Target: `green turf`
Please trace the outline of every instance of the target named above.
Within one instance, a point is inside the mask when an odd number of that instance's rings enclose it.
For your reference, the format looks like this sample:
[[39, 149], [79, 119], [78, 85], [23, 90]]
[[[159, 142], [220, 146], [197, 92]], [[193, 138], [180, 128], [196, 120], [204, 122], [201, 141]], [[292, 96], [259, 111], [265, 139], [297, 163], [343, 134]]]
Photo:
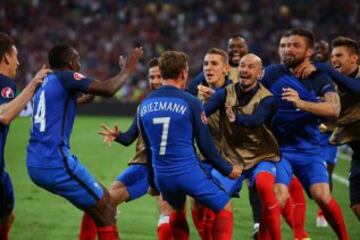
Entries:
[[[12, 239], [18, 240], [39, 239], [50, 239], [54, 240], [77, 239], [81, 215], [80, 211], [63, 199], [35, 186], [30, 180], [26, 172], [25, 157], [25, 150], [29, 136], [30, 120], [26, 118], [19, 118], [12, 123], [6, 149], [6, 160], [7, 168], [12, 177], [15, 190], [16, 204], [16, 213], [17, 217], [12, 230]], [[71, 141], [72, 150], [79, 158], [82, 163], [107, 187], [112, 181], [125, 167], [134, 150], [134, 146], [126, 148], [114, 143], [111, 149], [102, 144], [102, 138], [95, 133], [100, 129], [99, 124], [104, 123], [111, 125], [118, 121], [120, 129], [126, 130], [132, 120], [128, 118], [92, 117], [77, 117]], [[120, 229], [122, 239], [129, 240], [137, 240], [156, 239], [157, 212], [155, 202], [151, 197], [147, 196], [119, 207], [119, 218], [118, 225]], [[235, 211], [235, 223], [233, 239], [250, 239], [252, 227], [251, 211], [248, 201], [246, 187], [242, 192], [242, 199], [234, 199]], [[360, 239], [359, 221], [355, 218], [349, 208], [348, 189], [344, 184], [334, 181], [334, 194], [343, 210], [348, 230], [353, 240]], [[306, 227], [312, 239], [337, 239], [329, 227], [320, 229], [315, 227], [315, 213], [317, 208], [313, 202], [308, 199]], [[337, 166], [336, 173], [346, 178], [350, 162], [341, 160]], [[283, 239], [291, 239], [291, 233], [288, 227], [283, 222]], [[191, 227], [191, 239], [199, 239], [189, 218]]]

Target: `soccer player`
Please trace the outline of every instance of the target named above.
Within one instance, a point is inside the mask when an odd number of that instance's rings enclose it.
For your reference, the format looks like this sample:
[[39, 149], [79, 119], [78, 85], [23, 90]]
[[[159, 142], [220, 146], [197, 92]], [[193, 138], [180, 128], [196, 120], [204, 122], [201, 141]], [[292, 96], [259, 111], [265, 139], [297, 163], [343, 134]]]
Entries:
[[[329, 143], [329, 139], [333, 130], [333, 122], [325, 122], [320, 125], [320, 138], [321, 154], [323, 157], [323, 159], [326, 164], [329, 177], [330, 191], [332, 191], [333, 184], [332, 183], [332, 175], [335, 167], [337, 156], [337, 147]], [[322, 40], [316, 43], [315, 42], [313, 60], [316, 62], [321, 62], [325, 63], [328, 62], [330, 55], [330, 48], [329, 43], [324, 40]], [[316, 227], [327, 227], [328, 225], [324, 216], [321, 210], [322, 209], [318, 209], [316, 220]]]
[[359, 102], [360, 96], [360, 84], [358, 80], [360, 79], [359, 54], [359, 44], [353, 39], [345, 37], [337, 37], [332, 41], [331, 62], [333, 68], [330, 68], [323, 64], [316, 65], [318, 69], [325, 71], [331, 76], [333, 80], [338, 86], [341, 102], [341, 110], [340, 117], [337, 119], [334, 131], [330, 139], [330, 142], [337, 145], [342, 144], [348, 144], [353, 151], [349, 178], [350, 184], [350, 201], [352, 210], [360, 221], [360, 130], [360, 114], [359, 116], [360, 108]]
[[186, 53], [172, 51], [168, 51], [159, 56], [159, 66], [163, 81], [163, 86], [146, 97], [141, 104], [138, 110], [138, 118], [141, 134], [144, 140], [149, 162], [150, 185], [152, 189], [157, 188], [172, 208], [170, 215], [170, 225], [174, 239], [189, 239], [189, 230], [185, 215], [185, 205], [186, 195], [189, 195], [202, 204], [216, 212], [216, 218], [213, 229], [213, 239], [231, 239], [233, 223], [233, 216], [229, 201], [229, 196], [212, 179], [202, 168], [195, 151], [194, 138], [200, 151], [211, 164], [223, 174], [232, 178], [240, 177], [241, 170], [239, 166], [232, 166], [222, 158], [211, 140], [211, 136], [206, 124], [206, 117], [199, 100], [187, 93], [182, 91], [185, 87], [188, 76], [188, 62]]
[[43, 79], [50, 71], [49, 69], [44, 66], [36, 75], [30, 83], [24, 88], [19, 96], [15, 97], [16, 89], [15, 83], [14, 81], [17, 69], [20, 64], [18, 58], [18, 52], [13, 39], [5, 33], [0, 33], [0, 113], [0, 132], [1, 136], [0, 143], [0, 172], [1, 176], [0, 183], [0, 238], [5, 240], [9, 239], [10, 228], [15, 218], [14, 210], [14, 198], [13, 189], [10, 177], [5, 168], [5, 164], [4, 155], [5, 145], [10, 123], [15, 119], [30, 100], [38, 86], [42, 83]]
[[[316, 202], [323, 211], [326, 219], [332, 227], [339, 239], [349, 239], [340, 207], [332, 196], [330, 191], [328, 174], [323, 164], [319, 150], [319, 117], [338, 117], [340, 110], [340, 106], [339, 97], [336, 92], [329, 76], [320, 72], [315, 72], [307, 78], [301, 80], [296, 77], [299, 70], [303, 65], [308, 64], [313, 53], [314, 37], [313, 33], [306, 29], [299, 28], [290, 30], [290, 35], [288, 39], [285, 51], [285, 65], [274, 65], [266, 68], [265, 74], [262, 83], [273, 93], [276, 98], [278, 107], [272, 120], [273, 131], [276, 136], [279, 143], [282, 155], [282, 159], [277, 166], [276, 193], [280, 203], [283, 206], [288, 196], [288, 188], [293, 172], [302, 183], [305, 189], [308, 193]], [[319, 102], [317, 97], [323, 97], [324, 101]]]
[[[201, 94], [204, 93], [202, 89], [206, 88], [206, 92], [211, 91], [218, 91], [233, 82], [226, 77], [229, 71], [228, 56], [226, 52], [217, 48], [210, 48], [204, 56], [203, 67], [203, 76], [206, 78], [198, 86], [199, 90], [197, 96], [201, 102], [206, 103], [208, 99]], [[212, 226], [215, 219], [215, 213], [209, 209], [202, 206], [192, 199], [191, 204], [192, 219], [197, 230], [202, 239], [208, 240], [212, 239]], [[221, 137], [219, 112], [214, 113], [207, 120], [210, 132], [216, 147], [220, 151]], [[211, 165], [207, 163], [203, 156], [200, 154], [200, 159], [205, 161], [203, 165], [206, 166], [207, 170], [211, 172]]]
[[32, 118], [32, 128], [27, 151], [27, 168], [30, 177], [35, 184], [50, 192], [64, 197], [75, 206], [90, 215], [96, 223], [99, 240], [106, 240], [119, 239], [115, 221], [116, 207], [111, 201], [109, 191], [99, 183], [77, 159], [71, 152], [69, 143], [76, 111], [77, 98], [80, 93], [86, 93], [108, 97], [112, 96], [118, 91], [135, 68], [142, 54], [142, 48], [135, 48], [129, 56], [122, 70], [113, 77], [105, 81], [96, 80], [80, 74], [80, 58], [76, 50], [71, 46], [64, 44], [55, 45], [49, 52], [48, 59], [53, 73], [46, 77], [43, 84], [39, 87], [34, 96], [34, 110]]
[[[282, 216], [283, 216], [287, 223], [292, 229], [294, 238], [305, 239], [309, 236], [305, 230], [306, 203], [304, 190], [301, 184], [298, 179], [294, 176], [292, 176], [289, 186], [289, 195], [285, 203], [281, 209]], [[285, 51], [288, 39], [290, 35], [290, 32], [285, 32], [282, 36], [279, 41], [278, 52], [281, 64], [285, 62]]]
[[[104, 142], [110, 145], [114, 141], [116, 141], [127, 146], [134, 142], [137, 138], [136, 149], [136, 153], [129, 162], [129, 167], [119, 175], [109, 188], [110, 197], [114, 205], [118, 205], [125, 201], [131, 201], [143, 196], [147, 193], [149, 187], [146, 163], [147, 162], [144, 144], [142, 139], [139, 135], [137, 124], [136, 114], [134, 120], [128, 131], [124, 133], [120, 132], [117, 125], [112, 129], [104, 125], [101, 126], [105, 129], [98, 133], [104, 136]], [[169, 205], [158, 196], [157, 201], [160, 214], [157, 233], [159, 240], [171, 240], [172, 236], [169, 224]], [[162, 79], [159, 68], [157, 58], [153, 58], [148, 62], [149, 67], [148, 74], [150, 88], [153, 90], [158, 89], [162, 83]], [[96, 240], [96, 228], [95, 224], [89, 215], [84, 214], [82, 221], [80, 236], [80, 240]]]
[[[260, 220], [260, 229], [258, 239], [281, 239], [280, 220], [280, 208], [273, 190], [275, 179], [275, 162], [279, 161], [280, 155], [278, 145], [275, 138], [265, 124], [273, 113], [275, 100], [271, 93], [258, 82], [262, 74], [262, 62], [260, 58], [253, 54], [247, 54], [241, 58], [238, 68], [239, 72], [239, 78], [238, 82], [229, 85], [215, 93], [205, 105], [205, 112], [209, 116], [216, 111], [220, 110], [220, 119], [228, 119], [220, 122], [221, 134], [221, 141], [220, 146], [221, 152], [225, 158], [233, 164], [243, 166], [243, 170], [242, 177], [238, 180], [228, 181], [224, 185], [227, 192], [231, 194], [235, 191], [241, 188], [242, 182], [245, 178], [249, 179], [251, 188], [256, 188], [261, 203], [262, 209]], [[221, 177], [216, 172], [212, 174], [220, 179]]]
[[[235, 34], [228, 39], [227, 51], [228, 55], [228, 62], [230, 67], [228, 71], [227, 78], [233, 82], [238, 82], [238, 68], [239, 62], [242, 57], [249, 52], [247, 43], [244, 37], [240, 36], [242, 35]], [[253, 236], [256, 240], [256, 236], [259, 229], [259, 224], [261, 212], [261, 207], [259, 198], [257, 194], [256, 189], [249, 188], [249, 199], [252, 209], [254, 225], [253, 230]], [[202, 71], [192, 80], [186, 90], [195, 96], [199, 93], [209, 99], [214, 92], [211, 88], [198, 86], [205, 81], [204, 71]], [[197, 218], [201, 220], [201, 217]], [[196, 221], [195, 219], [192, 220]]]

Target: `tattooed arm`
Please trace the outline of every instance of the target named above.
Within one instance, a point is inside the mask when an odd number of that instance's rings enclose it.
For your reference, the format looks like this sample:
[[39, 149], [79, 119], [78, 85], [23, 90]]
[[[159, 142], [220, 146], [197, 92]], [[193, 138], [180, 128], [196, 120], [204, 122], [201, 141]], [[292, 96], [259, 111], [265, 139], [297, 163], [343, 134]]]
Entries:
[[301, 110], [306, 111], [318, 116], [329, 118], [337, 118], [340, 113], [340, 102], [339, 95], [335, 92], [328, 92], [324, 94], [324, 102], [315, 102], [305, 101], [299, 98], [298, 94], [295, 90], [290, 88], [286, 88], [283, 92], [282, 99], [293, 103], [295, 107]]

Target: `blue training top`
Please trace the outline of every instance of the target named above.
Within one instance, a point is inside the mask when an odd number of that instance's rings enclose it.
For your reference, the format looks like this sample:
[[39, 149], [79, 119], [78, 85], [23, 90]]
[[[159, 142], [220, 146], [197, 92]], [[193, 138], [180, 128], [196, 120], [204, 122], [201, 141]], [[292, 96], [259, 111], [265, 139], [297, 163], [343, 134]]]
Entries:
[[[16, 88], [14, 81], [10, 78], [6, 76], [0, 74], [0, 104], [5, 104], [9, 102], [15, 98]], [[3, 172], [5, 167], [4, 156], [5, 145], [9, 129], [9, 125], [5, 125], [0, 123], [0, 173], [2, 173]]]
[[64, 166], [63, 159], [63, 153], [70, 153], [70, 146], [69, 141], [72, 130], [76, 112], [78, 92], [86, 93], [89, 85], [93, 80], [78, 73], [71, 71], [55, 71], [47, 76], [42, 84], [36, 92], [33, 99], [33, 104], [32, 129], [27, 151], [28, 151], [27, 166], [34, 167], [51, 168]]
[[266, 66], [264, 77], [261, 81], [264, 86], [268, 88], [275, 97], [277, 108], [272, 119], [272, 128], [282, 150], [311, 150], [316, 148], [320, 145], [319, 133], [319, 125], [322, 119], [314, 114], [296, 109], [292, 103], [281, 99], [282, 98], [283, 88], [291, 88], [297, 91], [302, 100], [314, 102], [318, 102], [321, 97], [328, 92], [335, 92], [335, 88], [331, 81], [331, 79], [328, 75], [321, 72], [316, 72], [312, 74], [306, 79], [300, 80], [293, 75], [285, 65], [281, 64]]

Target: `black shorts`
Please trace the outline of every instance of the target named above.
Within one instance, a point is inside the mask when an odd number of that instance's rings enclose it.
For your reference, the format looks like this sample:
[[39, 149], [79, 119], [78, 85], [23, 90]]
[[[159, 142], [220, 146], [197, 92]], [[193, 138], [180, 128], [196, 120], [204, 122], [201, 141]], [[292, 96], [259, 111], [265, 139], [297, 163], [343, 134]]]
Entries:
[[350, 188], [350, 203], [352, 207], [352, 205], [360, 203], [360, 142], [357, 141], [350, 144], [349, 144], [353, 150], [353, 154], [351, 164], [350, 172], [349, 176]]
[[14, 205], [14, 197], [12, 184], [9, 175], [5, 171], [0, 174], [0, 218], [3, 218], [9, 216], [9, 214], [13, 211]]

